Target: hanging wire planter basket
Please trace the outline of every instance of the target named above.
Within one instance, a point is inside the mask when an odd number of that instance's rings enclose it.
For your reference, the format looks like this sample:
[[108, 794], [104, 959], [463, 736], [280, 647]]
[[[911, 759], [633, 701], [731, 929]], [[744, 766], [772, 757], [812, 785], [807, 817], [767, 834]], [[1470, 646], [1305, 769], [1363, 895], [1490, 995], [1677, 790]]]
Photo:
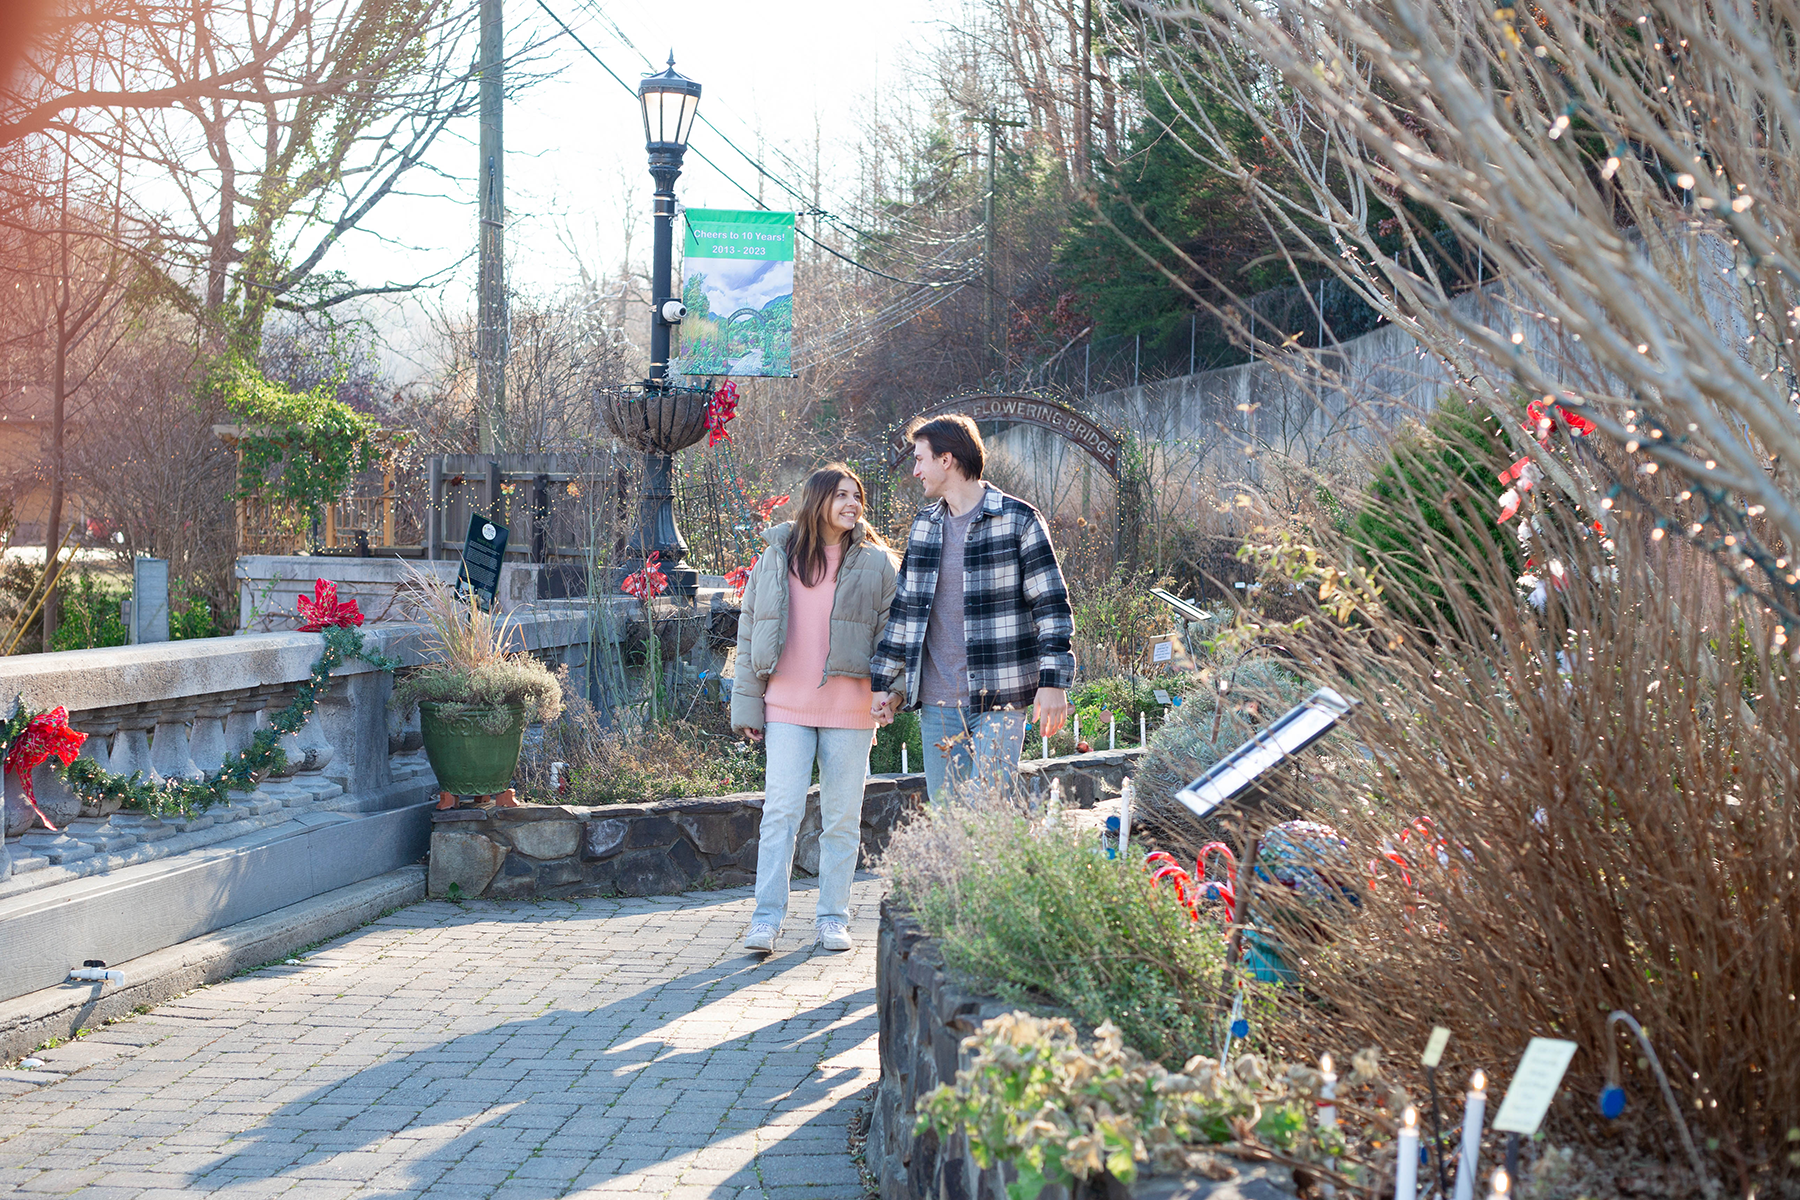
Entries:
[[636, 383], [601, 390], [599, 402], [608, 430], [628, 446], [646, 453], [672, 455], [698, 442], [707, 433], [707, 409], [714, 390], [707, 384]]

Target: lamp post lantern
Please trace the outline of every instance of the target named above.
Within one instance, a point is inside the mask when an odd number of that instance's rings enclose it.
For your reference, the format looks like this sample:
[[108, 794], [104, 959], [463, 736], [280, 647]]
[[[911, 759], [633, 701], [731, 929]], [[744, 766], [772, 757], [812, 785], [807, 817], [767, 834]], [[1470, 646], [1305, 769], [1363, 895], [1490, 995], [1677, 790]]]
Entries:
[[697, 591], [698, 573], [685, 562], [686, 546], [673, 518], [672, 457], [704, 436], [707, 398], [702, 389], [673, 384], [669, 379], [672, 331], [687, 313], [672, 280], [674, 191], [700, 98], [701, 84], [676, 72], [672, 53], [666, 71], [645, 76], [638, 85], [650, 171], [654, 181], [651, 327], [649, 377], [641, 386], [610, 392], [603, 399], [605, 419], [613, 434], [646, 454], [639, 524], [625, 545], [626, 562], [619, 572], [621, 580], [655, 554], [670, 583], [670, 594], [692, 596]]

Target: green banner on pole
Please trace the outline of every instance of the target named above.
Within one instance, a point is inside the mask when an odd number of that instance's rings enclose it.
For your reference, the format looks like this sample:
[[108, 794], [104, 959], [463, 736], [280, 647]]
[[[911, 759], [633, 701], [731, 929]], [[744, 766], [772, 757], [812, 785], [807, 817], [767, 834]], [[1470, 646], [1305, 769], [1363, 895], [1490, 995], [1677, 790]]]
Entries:
[[761, 377], [792, 376], [792, 335], [794, 232], [795, 214], [784, 212], [690, 209], [685, 211], [683, 303], [688, 306], [673, 372], [686, 375]]

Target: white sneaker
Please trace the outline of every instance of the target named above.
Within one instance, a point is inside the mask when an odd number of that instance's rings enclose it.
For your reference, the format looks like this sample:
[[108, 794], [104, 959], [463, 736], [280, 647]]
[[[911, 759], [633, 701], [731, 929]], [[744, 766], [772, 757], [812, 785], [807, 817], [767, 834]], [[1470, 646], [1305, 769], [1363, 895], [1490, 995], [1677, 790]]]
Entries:
[[760, 922], [751, 925], [743, 941], [744, 949], [757, 952], [772, 952], [779, 931], [777, 926], [764, 922]]
[[816, 927], [818, 944], [831, 951], [847, 951], [853, 948], [853, 941], [844, 922], [834, 918], [828, 918], [818, 922]]

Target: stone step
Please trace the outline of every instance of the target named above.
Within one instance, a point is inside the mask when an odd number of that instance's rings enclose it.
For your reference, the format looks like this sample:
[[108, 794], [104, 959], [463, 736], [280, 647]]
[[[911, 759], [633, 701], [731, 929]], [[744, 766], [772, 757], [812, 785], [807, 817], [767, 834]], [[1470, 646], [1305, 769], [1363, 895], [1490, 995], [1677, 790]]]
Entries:
[[11, 878], [0, 865], [0, 900], [27, 892], [156, 860], [234, 838], [290, 820], [295, 811], [310, 811], [348, 802], [340, 786], [316, 775], [295, 783], [267, 782], [255, 792], [234, 794], [228, 804], [216, 806], [192, 818], [159, 818], [140, 811], [120, 811], [103, 818], [76, 818], [60, 831], [34, 830], [6, 843], [5, 852], [11, 859]]
[[0, 972], [0, 1000], [61, 983], [69, 970], [92, 958], [115, 964], [418, 861], [427, 853], [434, 792], [416, 780], [358, 800], [359, 811], [337, 811], [329, 806], [341, 798], [241, 817], [224, 825], [165, 821], [163, 825], [190, 825], [156, 841], [136, 843], [117, 853], [97, 854], [71, 834], [52, 835], [88, 852], [56, 864], [38, 849], [14, 863], [43, 862], [7, 880], [0, 895], [0, 946], [7, 947], [5, 972]]

